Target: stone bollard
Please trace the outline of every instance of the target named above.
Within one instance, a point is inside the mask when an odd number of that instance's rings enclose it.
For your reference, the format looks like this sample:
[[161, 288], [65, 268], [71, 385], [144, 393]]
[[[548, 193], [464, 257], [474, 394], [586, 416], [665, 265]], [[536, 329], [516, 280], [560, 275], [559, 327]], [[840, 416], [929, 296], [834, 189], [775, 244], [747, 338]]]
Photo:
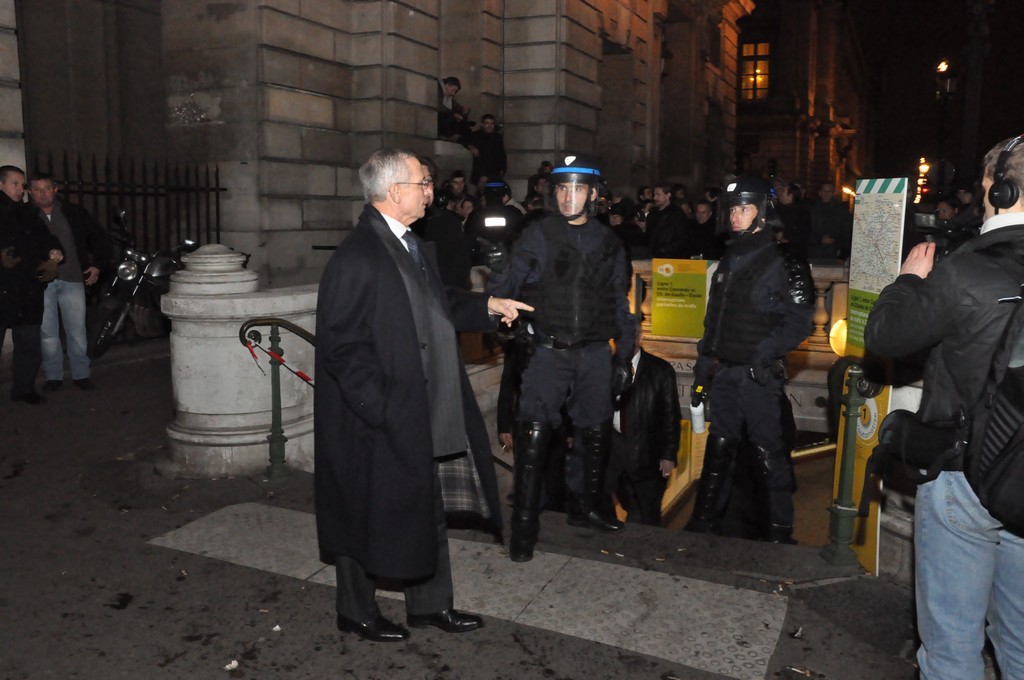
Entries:
[[[258, 290], [258, 275], [243, 268], [245, 256], [219, 244], [206, 245], [185, 257], [185, 269], [172, 276], [170, 291], [161, 300], [161, 309], [173, 321], [170, 342], [172, 380], [176, 410], [174, 422], [167, 428], [171, 455], [157, 464], [160, 473], [176, 477], [210, 478], [233, 475], [262, 475], [268, 464], [271, 415], [270, 371], [267, 356], [257, 351], [262, 373], [237, 337], [242, 322], [257, 317], [279, 317], [314, 332], [317, 285]], [[312, 470], [313, 450], [312, 387], [282, 371], [281, 399], [286, 445], [286, 463], [295, 469]], [[283, 330], [281, 342], [287, 364], [312, 375], [314, 348], [298, 336]]]

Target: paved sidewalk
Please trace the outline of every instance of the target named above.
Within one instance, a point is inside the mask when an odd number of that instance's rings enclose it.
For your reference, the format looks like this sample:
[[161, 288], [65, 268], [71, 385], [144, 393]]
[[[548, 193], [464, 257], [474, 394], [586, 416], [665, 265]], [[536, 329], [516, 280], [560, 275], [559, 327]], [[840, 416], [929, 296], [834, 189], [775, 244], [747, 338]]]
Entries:
[[[316, 561], [310, 474], [296, 473], [281, 482], [258, 479], [172, 480], [154, 474], [154, 462], [168, 451], [164, 428], [174, 419], [166, 340], [116, 347], [94, 366], [95, 391], [83, 392], [67, 383], [41, 407], [10, 403], [0, 384], [0, 545], [0, 678], [200, 678], [447, 678], [627, 678], [678, 679], [746, 678], [913, 679], [910, 592], [896, 585], [823, 563], [814, 547], [769, 545], [632, 525], [612, 536], [566, 527], [562, 514], [544, 514], [538, 560], [515, 565], [485, 536], [469, 530], [452, 530], [457, 603], [486, 615], [486, 628], [462, 636], [416, 629], [408, 643], [388, 644], [364, 642], [334, 630], [332, 572]], [[401, 621], [402, 603], [382, 592], [384, 614]]]

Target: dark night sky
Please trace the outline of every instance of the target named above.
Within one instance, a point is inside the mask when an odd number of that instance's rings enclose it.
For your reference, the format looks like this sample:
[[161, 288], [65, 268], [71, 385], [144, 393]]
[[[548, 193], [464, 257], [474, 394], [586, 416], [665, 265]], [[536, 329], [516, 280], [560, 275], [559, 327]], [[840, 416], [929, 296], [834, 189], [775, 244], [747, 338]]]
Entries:
[[[868, 61], [879, 75], [873, 109], [876, 120], [876, 148], [874, 168], [863, 168], [876, 176], [898, 176], [916, 173], [917, 158], [922, 155], [932, 159], [937, 151], [940, 105], [936, 98], [935, 67], [943, 56], [962, 63], [962, 51], [967, 42], [968, 0], [932, 0], [925, 2], [898, 0], [850, 0], [860, 27], [862, 45]], [[976, 163], [998, 141], [1024, 132], [1024, 83], [1020, 74], [1024, 64], [1024, 0], [996, 0], [993, 11], [988, 15], [990, 31], [990, 50], [985, 60]], [[964, 83], [961, 79], [950, 103], [945, 147], [947, 156], [955, 161], [960, 155]]]

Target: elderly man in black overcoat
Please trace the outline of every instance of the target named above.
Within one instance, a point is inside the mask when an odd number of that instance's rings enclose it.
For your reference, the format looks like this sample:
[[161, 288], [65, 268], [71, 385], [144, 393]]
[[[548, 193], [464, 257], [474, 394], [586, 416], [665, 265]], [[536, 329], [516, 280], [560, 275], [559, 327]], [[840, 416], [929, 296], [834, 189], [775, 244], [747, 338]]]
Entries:
[[321, 554], [337, 566], [337, 627], [374, 641], [406, 640], [409, 630], [382, 617], [373, 595], [378, 577], [403, 582], [408, 625], [415, 627], [435, 626], [447, 632], [463, 632], [482, 626], [480, 617], [455, 611], [444, 511], [471, 511], [484, 516], [499, 539], [502, 526], [495, 474], [486, 429], [459, 353], [455, 332], [493, 329], [493, 316], [510, 323], [527, 304], [453, 288], [443, 288], [432, 246], [414, 235], [407, 227], [423, 215], [429, 181], [414, 154], [386, 148], [374, 153], [358, 172], [367, 204], [354, 230], [335, 251], [321, 278], [317, 311], [315, 427], [315, 484], [318, 537]]

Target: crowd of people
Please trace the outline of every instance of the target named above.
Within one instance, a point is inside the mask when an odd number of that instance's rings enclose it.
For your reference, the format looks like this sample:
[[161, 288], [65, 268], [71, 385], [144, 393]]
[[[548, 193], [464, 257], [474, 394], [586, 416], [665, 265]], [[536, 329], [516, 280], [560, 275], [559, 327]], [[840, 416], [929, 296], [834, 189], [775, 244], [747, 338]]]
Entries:
[[65, 372], [65, 348], [60, 339], [63, 331], [71, 381], [78, 389], [94, 390], [87, 344], [86, 319], [86, 289], [98, 283], [101, 269], [109, 264], [110, 248], [108, 235], [87, 210], [59, 196], [59, 186], [51, 174], [39, 171], [28, 178], [21, 168], [6, 164], [0, 169], [0, 347], [10, 329], [13, 342], [11, 400], [33, 405], [44, 403], [46, 398], [35, 387], [41, 367], [44, 377], [43, 392], [52, 392], [63, 387]]
[[[533, 559], [543, 508], [565, 510], [568, 524], [611, 533], [624, 528], [610, 504], [614, 494], [630, 520], [658, 525], [665, 481], [676, 465], [681, 416], [674, 368], [643, 349], [642, 324], [626, 305], [630, 258], [645, 247], [648, 256], [717, 257], [690, 395], [695, 408], [707, 401], [712, 418], [695, 507], [687, 530], [729, 534], [724, 518], [737, 499], [751, 508], [747, 537], [782, 543], [793, 542], [793, 418], [785, 392], [786, 356], [811, 333], [814, 293], [808, 260], [838, 261], [849, 256], [851, 219], [828, 182], [820, 186], [818, 202], [805, 203], [800, 185], [740, 175], [689, 204], [684, 188], [667, 184], [640, 188], [635, 201], [602, 194], [603, 181], [595, 158], [564, 155], [529, 179], [530, 194], [517, 204], [507, 183], [487, 176], [477, 189], [457, 170], [439, 184], [433, 161], [398, 150], [380, 150], [360, 170], [367, 205], [353, 234], [340, 245], [325, 271], [318, 305], [316, 432], [317, 521], [321, 551], [337, 567], [337, 627], [375, 641], [405, 640], [410, 631], [382, 617], [373, 597], [378, 578], [404, 583], [408, 626], [462, 633], [483, 626], [483, 618], [455, 610], [444, 515], [453, 511], [477, 514], [499, 541], [504, 530], [486, 430], [458, 353], [456, 331], [491, 329], [498, 318], [510, 327], [498, 414], [499, 443], [515, 454], [508, 556], [517, 563]], [[899, 276], [881, 295], [864, 332], [869, 351], [900, 358], [930, 349], [921, 411], [925, 420], [944, 420], [977, 407], [991, 357], [1024, 277], [1024, 147], [1020, 137], [999, 144], [986, 156], [980, 197], [981, 235], [948, 250], [937, 264], [935, 239], [912, 247]], [[963, 476], [963, 460], [948, 463], [919, 489], [916, 507], [917, 600], [922, 678], [983, 678], [986, 631], [1004, 677], [1024, 677], [1020, 581], [1024, 575], [1024, 540], [994, 521]], [[935, 205], [939, 225], [955, 223], [969, 194], [965, 188]], [[485, 294], [469, 290], [469, 272], [476, 263], [490, 271]]]
[[[539, 168], [521, 205], [504, 181], [471, 182], [458, 169], [440, 182], [434, 161], [396, 150], [381, 150], [359, 171], [368, 203], [356, 231], [339, 246], [322, 279], [317, 324], [316, 479], [321, 550], [338, 568], [338, 628], [375, 640], [405, 640], [408, 630], [381, 617], [372, 597], [377, 577], [406, 582], [407, 624], [460, 632], [482, 626], [480, 618], [454, 610], [444, 526], [445, 512], [471, 512], [485, 518], [490, 532], [502, 534], [489, 443], [457, 352], [456, 331], [487, 328], [487, 310], [510, 324], [498, 411], [499, 443], [514, 452], [510, 559], [530, 561], [540, 537], [540, 514], [544, 508], [565, 510], [568, 525], [612, 533], [623, 529], [612, 499], [626, 511], [628, 521], [659, 525], [666, 482], [677, 464], [682, 418], [675, 371], [666, 361], [643, 350], [642, 321], [628, 308], [631, 248], [621, 230], [622, 201], [602, 194], [605, 184], [595, 158], [569, 154]], [[813, 291], [806, 262], [782, 246], [771, 227], [771, 187], [756, 178], [741, 178], [684, 210], [685, 192], [666, 184], [652, 189], [654, 209], [667, 213], [657, 230], [686, 229], [691, 219], [723, 247], [721, 271], [711, 292], [705, 335], [716, 342], [701, 342], [697, 393], [711, 396], [712, 438], [719, 441], [700, 481], [700, 508], [688, 529], [728, 534], [718, 520], [735, 495], [754, 508], [750, 538], [792, 542], [792, 472], [788, 458], [783, 387], [785, 354], [810, 334]], [[471, 292], [470, 273], [476, 265], [486, 269], [485, 293]], [[753, 489], [721, 483], [736, 468], [753, 481]], [[716, 230], [715, 204], [730, 215], [726, 234]], [[664, 243], [696, 241], [662, 232]]]

